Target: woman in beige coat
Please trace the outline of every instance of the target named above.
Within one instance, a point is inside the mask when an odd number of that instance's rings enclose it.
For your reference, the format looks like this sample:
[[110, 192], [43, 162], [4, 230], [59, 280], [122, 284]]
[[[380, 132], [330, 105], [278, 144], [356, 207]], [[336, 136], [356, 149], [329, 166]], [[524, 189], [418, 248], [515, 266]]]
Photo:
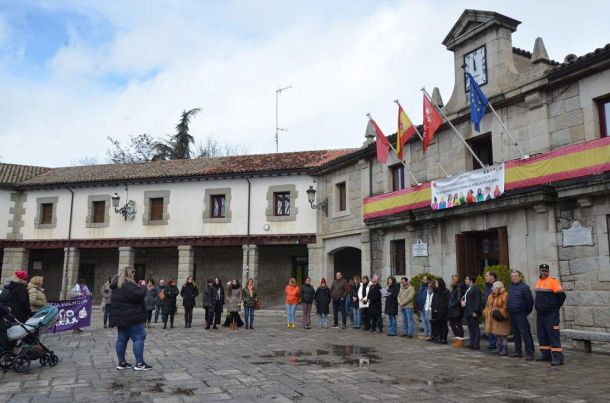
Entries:
[[28, 287], [28, 292], [30, 304], [30, 309], [32, 313], [36, 312], [41, 308], [47, 305], [47, 301], [44, 288], [42, 288], [43, 284], [43, 276], [33, 276], [30, 280]]
[[[497, 335], [497, 351], [500, 356], [504, 356], [508, 355], [508, 342], [507, 338], [511, 333], [511, 324], [507, 307], [507, 293], [501, 281], [495, 281], [492, 286], [492, 292], [488, 298], [487, 304], [483, 312], [485, 321], [485, 333]], [[495, 311], [499, 312], [494, 317], [493, 312]]]

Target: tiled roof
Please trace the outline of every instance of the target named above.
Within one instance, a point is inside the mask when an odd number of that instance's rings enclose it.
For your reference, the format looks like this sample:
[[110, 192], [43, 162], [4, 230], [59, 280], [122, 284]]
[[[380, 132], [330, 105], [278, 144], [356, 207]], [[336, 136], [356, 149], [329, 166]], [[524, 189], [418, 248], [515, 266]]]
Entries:
[[45, 172], [50, 168], [23, 165], [0, 163], [0, 185], [14, 185], [31, 178]]
[[[512, 49], [513, 53], [525, 57], [531, 60], [532, 54], [531, 52], [520, 48], [514, 47]], [[560, 63], [554, 60], [549, 60], [549, 63], [554, 66], [559, 65]]]
[[595, 50], [584, 55], [573, 58], [571, 60], [565, 61], [561, 63], [554, 67], [553, 72], [554, 73], [558, 71], [566, 69], [566, 70], [570, 67], [591, 61], [592, 62], [596, 62], [596, 59], [606, 59], [610, 57], [610, 42], [604, 46]]
[[22, 186], [38, 186], [111, 182], [187, 177], [235, 175], [250, 173], [270, 173], [292, 171], [309, 171], [337, 158], [354, 151], [356, 149], [340, 149], [336, 150], [326, 150], [265, 154], [210, 158], [200, 159], [157, 161], [138, 163], [98, 165], [57, 168], [50, 169], [42, 174], [22, 182]]

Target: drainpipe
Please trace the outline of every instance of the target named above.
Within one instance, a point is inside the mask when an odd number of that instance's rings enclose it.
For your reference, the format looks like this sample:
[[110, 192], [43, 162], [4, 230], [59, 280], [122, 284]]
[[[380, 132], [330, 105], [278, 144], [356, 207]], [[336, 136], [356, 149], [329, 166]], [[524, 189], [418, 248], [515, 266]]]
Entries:
[[248, 183], [247, 211], [247, 239], [246, 262], [246, 282], [249, 275], [249, 268], [250, 246], [250, 232], [251, 210], [251, 184], [250, 180], [247, 176], [246, 179]]
[[70, 188], [66, 188], [71, 194], [70, 210], [69, 219], [69, 228], [68, 233], [67, 248], [68, 252], [64, 263], [65, 273], [64, 271], [63, 288], [64, 291], [63, 294], [64, 301], [67, 297], [68, 278], [67, 274], [67, 270], [69, 266], [71, 240], [72, 224], [73, 212], [74, 192]]
[[[371, 276], [373, 273], [373, 232], [370, 228], [369, 231], [369, 254], [370, 258], [369, 265], [369, 270]], [[373, 194], [372, 188], [373, 186], [373, 168], [372, 161], [373, 160], [369, 159], [369, 196], [370, 198]]]

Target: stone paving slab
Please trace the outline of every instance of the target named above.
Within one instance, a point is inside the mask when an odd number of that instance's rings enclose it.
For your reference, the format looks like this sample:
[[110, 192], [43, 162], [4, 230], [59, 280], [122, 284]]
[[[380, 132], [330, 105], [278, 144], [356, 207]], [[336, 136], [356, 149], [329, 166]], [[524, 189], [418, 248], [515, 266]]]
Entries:
[[[610, 401], [610, 354], [588, 354], [567, 350], [565, 367], [554, 368], [545, 363], [498, 357], [486, 352], [473, 352], [421, 341], [350, 329], [286, 329], [282, 319], [273, 315], [257, 315], [255, 330], [203, 330], [202, 312], [196, 310], [193, 329], [180, 328], [163, 330], [158, 323], [148, 330], [144, 357], [155, 368], [149, 372], [117, 371], [115, 353], [116, 329], [101, 329], [99, 315], [94, 315], [94, 326], [79, 335], [68, 333], [44, 336], [43, 342], [61, 358], [55, 368], [43, 367], [36, 361], [28, 373], [0, 372], [0, 402], [72, 402], [77, 401], [182, 402], [231, 400], [238, 402], [330, 402], [386, 401], [451, 402], [584, 402]], [[127, 350], [129, 360], [133, 363], [131, 344]]]

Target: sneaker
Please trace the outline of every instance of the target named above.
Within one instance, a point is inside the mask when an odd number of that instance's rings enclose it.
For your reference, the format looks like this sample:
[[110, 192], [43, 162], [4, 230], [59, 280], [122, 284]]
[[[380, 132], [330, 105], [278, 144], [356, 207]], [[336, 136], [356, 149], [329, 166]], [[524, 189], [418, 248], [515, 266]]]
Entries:
[[118, 364], [116, 368], [118, 370], [128, 369], [132, 368], [132, 365], [126, 362], [125, 362]]
[[340, 327], [338, 325], [334, 325], [330, 328], [337, 329]]
[[140, 363], [139, 363], [135, 366], [133, 368], [134, 371], [145, 371], [152, 370], [152, 366], [149, 365], [144, 362]]

